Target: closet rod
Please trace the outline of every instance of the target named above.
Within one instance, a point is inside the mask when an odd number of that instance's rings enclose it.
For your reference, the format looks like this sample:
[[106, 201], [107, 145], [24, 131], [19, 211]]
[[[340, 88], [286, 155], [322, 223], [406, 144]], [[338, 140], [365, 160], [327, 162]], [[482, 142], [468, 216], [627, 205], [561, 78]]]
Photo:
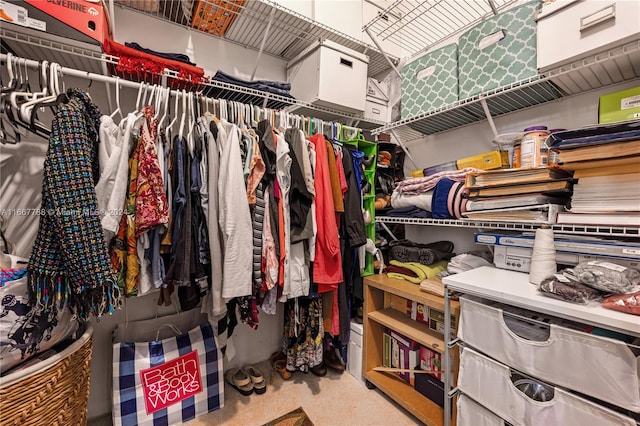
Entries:
[[[138, 89], [144, 84], [149, 84], [147, 83], [139, 83], [124, 79], [88, 72], [66, 67], [60, 67], [59, 71], [61, 75], [72, 76], [87, 79], [94, 81], [114, 84], [117, 82], [120, 86]], [[21, 65], [34, 69], [38, 69], [40, 65], [39, 61], [24, 58], [12, 55], [14, 58], [19, 60]], [[328, 123], [333, 122], [339, 124], [347, 129], [361, 131], [361, 128], [352, 127], [341, 124], [335, 121], [320, 120]], [[6, 63], [8, 59], [8, 54], [0, 54], [0, 62]], [[181, 91], [172, 89], [170, 92], [171, 95], [178, 95], [182, 93]], [[290, 115], [295, 116], [304, 117], [293, 113], [289, 113]], [[305, 117], [305, 118], [316, 119], [313, 117]]]

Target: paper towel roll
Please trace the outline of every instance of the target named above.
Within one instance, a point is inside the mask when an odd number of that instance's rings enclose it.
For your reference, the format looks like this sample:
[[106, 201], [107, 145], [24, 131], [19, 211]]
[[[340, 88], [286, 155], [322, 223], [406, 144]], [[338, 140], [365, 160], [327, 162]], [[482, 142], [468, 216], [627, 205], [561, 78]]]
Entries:
[[536, 230], [530, 270], [529, 275], [529, 282], [538, 285], [546, 278], [557, 272], [556, 255], [553, 230], [549, 228], [540, 228]]

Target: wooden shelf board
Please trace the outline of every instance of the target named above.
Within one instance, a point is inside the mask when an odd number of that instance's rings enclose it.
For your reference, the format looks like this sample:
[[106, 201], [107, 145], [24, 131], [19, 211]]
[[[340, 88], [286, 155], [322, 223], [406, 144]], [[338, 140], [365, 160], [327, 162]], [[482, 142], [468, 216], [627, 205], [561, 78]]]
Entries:
[[443, 336], [429, 329], [427, 325], [420, 322], [416, 321], [392, 308], [388, 308], [367, 313], [368, 318], [410, 338], [429, 348], [441, 353], [443, 353], [445, 348], [444, 343]]
[[425, 396], [416, 391], [411, 385], [393, 374], [370, 370], [365, 373], [365, 378], [394, 400], [422, 422], [430, 426], [440, 426], [444, 424], [444, 410], [439, 406]]
[[[390, 278], [385, 274], [378, 274], [367, 277], [364, 281], [365, 284], [390, 293], [395, 294], [406, 299], [413, 300], [433, 308], [438, 309], [444, 312], [444, 298], [430, 294], [420, 290], [419, 285], [405, 280]], [[451, 314], [458, 317], [460, 306], [458, 301], [451, 301]]]

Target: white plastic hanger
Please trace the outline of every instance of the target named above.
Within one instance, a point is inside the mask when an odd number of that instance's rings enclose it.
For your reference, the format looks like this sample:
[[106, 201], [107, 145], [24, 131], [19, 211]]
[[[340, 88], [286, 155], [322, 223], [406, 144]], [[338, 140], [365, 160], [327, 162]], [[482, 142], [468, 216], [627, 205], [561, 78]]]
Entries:
[[170, 99], [170, 95], [171, 89], [167, 87], [162, 90], [163, 92], [163, 102], [164, 110], [163, 114], [159, 121], [158, 126], [159, 130], [161, 128], [164, 121], [167, 118], [168, 114], [168, 107]]
[[179, 139], [182, 139], [183, 137], [185, 123], [187, 111], [187, 107], [186, 102], [187, 99], [185, 90], [182, 90], [181, 92], [182, 108], [182, 112], [179, 130], [178, 135]]
[[112, 119], [118, 114], [120, 115], [120, 120], [122, 120], [123, 116], [120, 104], [120, 92], [119, 79], [119, 75], [114, 78], [116, 79], [115, 86], [116, 107], [117, 107], [115, 111], [114, 110], [110, 116], [111, 120]]
[[193, 132], [195, 125], [195, 118], [194, 101], [193, 92], [188, 92], [188, 131], [186, 140], [187, 142], [187, 147], [190, 155], [193, 157], [195, 148], [195, 142]]

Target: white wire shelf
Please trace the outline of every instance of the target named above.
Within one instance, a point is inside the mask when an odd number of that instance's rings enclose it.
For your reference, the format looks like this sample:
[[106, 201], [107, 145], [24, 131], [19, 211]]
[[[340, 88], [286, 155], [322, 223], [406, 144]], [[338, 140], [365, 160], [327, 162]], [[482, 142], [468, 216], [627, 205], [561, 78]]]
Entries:
[[[267, 0], [248, 0], [243, 7], [230, 3], [211, 0], [200, 0], [207, 11], [213, 14], [217, 11], [222, 11], [227, 15], [236, 17], [221, 38], [256, 50], [260, 49], [263, 36], [269, 26], [270, 17], [273, 12], [272, 22], [264, 47], [264, 52], [288, 60], [292, 59], [315, 42], [321, 39], [330, 40], [369, 56], [368, 76], [375, 76], [391, 68], [381, 52], [376, 47], [310, 19], [273, 1]], [[192, 29], [191, 24], [195, 6], [184, 0], [167, 0], [159, 2], [158, 10], [153, 12], [132, 9], [126, 6], [120, 6]], [[398, 58], [390, 56], [394, 63], [398, 64]], [[200, 28], [193, 28], [200, 31]]]
[[[489, 229], [497, 229], [515, 231], [532, 231], [544, 225], [550, 225], [545, 223], [529, 223], [473, 220], [471, 219], [463, 219], [457, 220], [453, 219], [411, 218], [407, 218], [383, 216], [376, 216], [375, 220], [379, 223], [390, 224], [423, 225], [466, 228]], [[617, 226], [589, 225], [551, 224], [551, 227], [555, 232], [569, 234], [591, 235], [621, 237], [640, 237], [640, 227]]]
[[[400, 47], [413, 56], [446, 39], [460, 33], [493, 14], [489, 1], [485, 0], [468, 1], [452, 0], [397, 0], [384, 10], [379, 12], [376, 17], [363, 26], [363, 30], [369, 30], [378, 40], [390, 42]], [[505, 9], [515, 2], [514, 0], [492, 0], [498, 11]]]
[[454, 103], [429, 110], [419, 115], [394, 122], [373, 130], [372, 134], [393, 131], [406, 143], [429, 134], [435, 134], [487, 119], [480, 101], [485, 100], [493, 117], [499, 116], [562, 98], [622, 82], [640, 78], [640, 39], [603, 52], [507, 86], [498, 88]]
[[[29, 59], [38, 60], [46, 59], [66, 67], [109, 76], [108, 66], [114, 66], [118, 64], [118, 57], [104, 54], [99, 46], [75, 41], [43, 33], [6, 23], [3, 23], [0, 33], [4, 47], [8, 48], [18, 56]], [[291, 112], [328, 121], [336, 121], [351, 125], [358, 123], [359, 127], [365, 130], [369, 130], [385, 124], [381, 121], [373, 119], [365, 119], [361, 115], [330, 108], [318, 106], [302, 101], [249, 88], [209, 79], [199, 85], [206, 96], [260, 106], [275, 109], [286, 109]], [[129, 74], [124, 77], [133, 81], [159, 82], [157, 76], [151, 80], [149, 75], [135, 75]], [[164, 69], [164, 76], [170, 78], [178, 78], [177, 72]]]

